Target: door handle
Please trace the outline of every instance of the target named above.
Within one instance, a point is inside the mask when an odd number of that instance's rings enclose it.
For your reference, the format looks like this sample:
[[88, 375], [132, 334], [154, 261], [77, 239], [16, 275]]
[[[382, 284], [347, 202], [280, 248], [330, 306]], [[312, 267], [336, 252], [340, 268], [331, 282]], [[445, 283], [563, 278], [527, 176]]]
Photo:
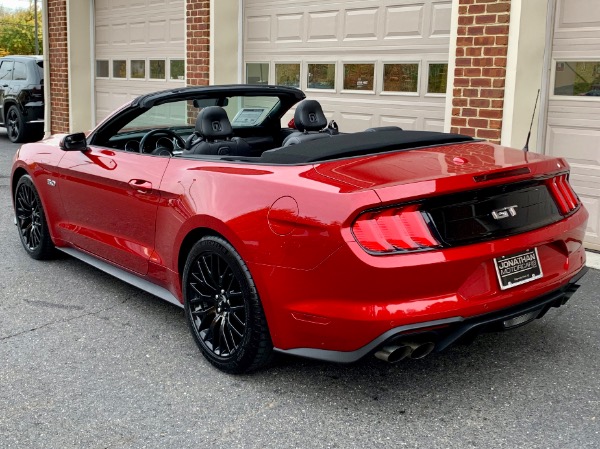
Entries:
[[10, 86], [7, 84], [5, 84], [0, 87], [6, 87]]
[[150, 193], [152, 189], [152, 183], [148, 181], [140, 179], [133, 179], [128, 182], [129, 185], [139, 193]]

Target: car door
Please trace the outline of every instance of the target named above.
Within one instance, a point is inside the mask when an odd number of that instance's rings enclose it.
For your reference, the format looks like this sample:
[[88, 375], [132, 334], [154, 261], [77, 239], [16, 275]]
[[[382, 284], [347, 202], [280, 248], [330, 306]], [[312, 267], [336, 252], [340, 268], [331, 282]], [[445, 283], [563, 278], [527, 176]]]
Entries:
[[156, 214], [160, 198], [159, 187], [164, 173], [169, 162], [169, 158], [129, 152], [94, 146], [90, 146], [86, 151], [67, 151], [59, 164], [60, 176], [58, 185], [66, 213], [65, 234], [70, 242], [86, 251], [139, 274], [146, 274], [148, 270], [148, 263], [154, 247]]
[[13, 61], [4, 59], [5, 60], [0, 60], [0, 123], [5, 123], [4, 115], [6, 111], [4, 111], [4, 106], [5, 98], [8, 92], [10, 87], [10, 83], [12, 79], [12, 75]]

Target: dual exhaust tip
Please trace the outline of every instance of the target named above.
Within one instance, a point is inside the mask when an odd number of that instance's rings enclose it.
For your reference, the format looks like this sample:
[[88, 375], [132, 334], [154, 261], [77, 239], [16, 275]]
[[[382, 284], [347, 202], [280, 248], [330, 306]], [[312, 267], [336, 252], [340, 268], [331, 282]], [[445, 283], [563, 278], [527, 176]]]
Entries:
[[433, 342], [415, 343], [417, 342], [402, 342], [397, 345], [391, 345], [383, 347], [375, 353], [375, 357], [389, 363], [397, 363], [407, 358], [416, 359], [422, 359], [431, 353], [435, 346]]

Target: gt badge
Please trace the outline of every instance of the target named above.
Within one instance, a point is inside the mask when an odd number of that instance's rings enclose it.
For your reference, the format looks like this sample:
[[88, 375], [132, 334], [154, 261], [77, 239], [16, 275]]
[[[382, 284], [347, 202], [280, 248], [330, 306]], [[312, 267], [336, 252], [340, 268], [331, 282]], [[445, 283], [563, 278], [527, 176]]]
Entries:
[[47, 180], [47, 184], [52, 187], [56, 186], [56, 181], [52, 179], [48, 178]]
[[509, 217], [513, 217], [517, 215], [517, 211], [516, 210], [518, 206], [516, 205], [512, 205], [514, 206], [509, 206], [504, 208], [493, 210], [491, 214], [492, 216], [495, 220], [499, 220], [504, 219]]

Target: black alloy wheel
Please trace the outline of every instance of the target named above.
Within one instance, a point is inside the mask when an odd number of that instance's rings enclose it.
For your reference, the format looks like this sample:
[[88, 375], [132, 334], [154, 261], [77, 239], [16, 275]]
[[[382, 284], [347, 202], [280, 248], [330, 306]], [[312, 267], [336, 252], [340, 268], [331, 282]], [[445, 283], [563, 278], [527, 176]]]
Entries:
[[231, 245], [221, 237], [207, 236], [198, 241], [191, 250], [185, 266], [183, 280], [186, 318], [194, 339], [205, 357], [216, 367], [228, 373], [242, 373], [258, 369], [269, 362], [272, 352], [272, 344], [262, 306], [249, 270], [243, 260]]
[[13, 105], [9, 109], [6, 116], [6, 127], [9, 140], [14, 143], [22, 143], [25, 139], [25, 125], [23, 117], [21, 113], [17, 107]]
[[15, 212], [21, 243], [29, 255], [33, 258], [39, 260], [51, 258], [54, 248], [49, 232], [44, 212], [40, 198], [31, 178], [29, 175], [24, 175], [19, 180], [15, 192]]

